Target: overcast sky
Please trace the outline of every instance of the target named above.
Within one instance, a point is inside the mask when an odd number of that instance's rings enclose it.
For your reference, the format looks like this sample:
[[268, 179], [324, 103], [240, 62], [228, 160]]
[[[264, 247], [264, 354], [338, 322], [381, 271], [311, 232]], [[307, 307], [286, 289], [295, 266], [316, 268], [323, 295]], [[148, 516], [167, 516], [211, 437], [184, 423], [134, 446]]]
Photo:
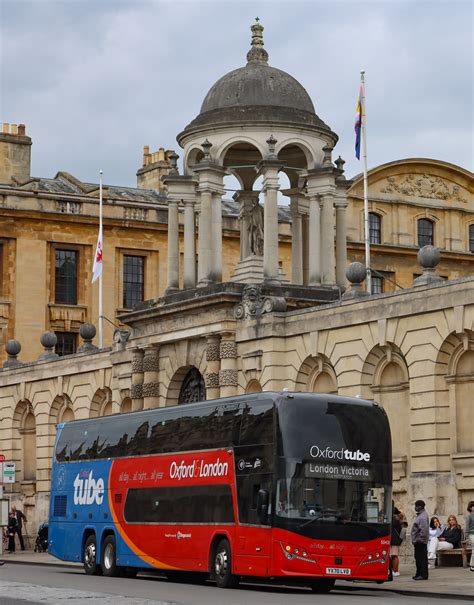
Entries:
[[220, 76], [244, 64], [250, 41], [250, 25], [258, 15], [265, 28], [264, 37], [271, 65], [292, 74], [308, 90], [318, 114], [340, 137], [334, 154], [344, 156], [348, 177], [361, 171], [361, 165], [354, 157], [354, 120], [361, 68], [366, 70], [368, 153], [369, 168], [385, 162], [411, 157], [428, 157], [450, 162], [473, 170], [473, 35], [473, 1], [461, 0], [348, 2], [338, 1], [250, 1], [72, 0], [0, 0], [0, 121], [27, 124], [27, 133], [33, 138], [32, 175], [52, 178], [61, 169], [83, 180], [97, 182], [99, 169], [103, 169], [105, 183], [134, 186], [145, 143], [154, 151], [161, 147], [178, 149], [175, 137], [198, 113], [207, 91]]

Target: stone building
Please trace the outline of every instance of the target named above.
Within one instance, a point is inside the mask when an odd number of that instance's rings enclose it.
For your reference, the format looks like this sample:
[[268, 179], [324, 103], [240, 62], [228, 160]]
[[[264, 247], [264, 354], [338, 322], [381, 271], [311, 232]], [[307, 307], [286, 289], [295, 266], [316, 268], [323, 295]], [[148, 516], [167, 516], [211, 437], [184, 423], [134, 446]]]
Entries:
[[[344, 394], [378, 399], [386, 408], [392, 425], [395, 499], [406, 507], [421, 494], [431, 510], [441, 515], [462, 511], [474, 495], [473, 417], [468, 393], [474, 382], [474, 279], [472, 275], [473, 174], [447, 163], [418, 159], [393, 162], [370, 171], [372, 230], [375, 269], [380, 270], [380, 293], [363, 295], [364, 269], [348, 262], [362, 258], [361, 179], [345, 180], [342, 160], [331, 158], [338, 137], [316, 114], [306, 90], [288, 74], [269, 66], [260, 24], [254, 24], [247, 64], [219, 79], [206, 96], [200, 113], [177, 137], [183, 149], [183, 171], [179, 174], [175, 154], [169, 153], [161, 193], [145, 169], [155, 163], [145, 159], [142, 185], [153, 189], [109, 189], [108, 227], [115, 251], [108, 273], [110, 298], [105, 314], [120, 323], [111, 347], [100, 351], [92, 345], [95, 301], [89, 283], [96, 230], [97, 186], [78, 183], [72, 199], [81, 203], [82, 213], [58, 213], [63, 193], [41, 196], [43, 208], [50, 208], [47, 235], [33, 235], [28, 243], [16, 241], [12, 216], [24, 221], [43, 218], [29, 184], [2, 187], [2, 217], [9, 216], [10, 234], [4, 240], [4, 261], [11, 253], [10, 271], [19, 252], [41, 273], [33, 290], [11, 276], [7, 292], [16, 292], [11, 309], [17, 323], [13, 334], [23, 347], [12, 341], [7, 347], [9, 357], [0, 373], [0, 448], [17, 466], [17, 480], [10, 495], [39, 522], [47, 516], [52, 449], [57, 422], [258, 391], [284, 389]], [[45, 300], [41, 283], [51, 281], [54, 242], [88, 245], [82, 278], [84, 315], [74, 320], [79, 304], [68, 306]], [[121, 249], [126, 256], [146, 256], [150, 283], [133, 310], [120, 304]], [[75, 355], [55, 356], [56, 337], [49, 333], [38, 339], [44, 329], [60, 332], [68, 327], [80, 332], [86, 342]], [[232, 202], [221, 202], [227, 173], [233, 174], [241, 185]], [[284, 171], [291, 186], [282, 192], [291, 199], [288, 211], [278, 209], [279, 176]], [[48, 186], [72, 187], [73, 177], [60, 173]], [[125, 219], [126, 208], [143, 208], [148, 220]], [[20, 320], [20, 303], [37, 305], [29, 320]], [[441, 262], [432, 246], [419, 253], [421, 268], [415, 263], [420, 243], [442, 247]], [[254, 188], [258, 176], [263, 177], [261, 206]], [[51, 259], [43, 265], [30, 255], [40, 255]], [[80, 228], [89, 235], [78, 240]], [[352, 286], [344, 294], [347, 276]], [[44, 178], [35, 186], [44, 191]]]

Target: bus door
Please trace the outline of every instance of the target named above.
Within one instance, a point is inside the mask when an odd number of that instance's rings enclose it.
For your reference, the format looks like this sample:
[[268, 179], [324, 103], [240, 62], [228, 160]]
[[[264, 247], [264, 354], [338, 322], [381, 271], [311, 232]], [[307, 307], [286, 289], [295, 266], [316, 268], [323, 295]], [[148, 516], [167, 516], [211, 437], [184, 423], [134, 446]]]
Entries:
[[270, 525], [272, 493], [272, 474], [265, 470], [263, 456], [256, 455], [254, 447], [240, 447], [235, 449], [236, 469], [237, 501], [239, 523], [236, 534], [236, 563], [238, 567], [237, 573], [246, 574], [266, 575], [270, 569], [271, 541], [272, 534]]

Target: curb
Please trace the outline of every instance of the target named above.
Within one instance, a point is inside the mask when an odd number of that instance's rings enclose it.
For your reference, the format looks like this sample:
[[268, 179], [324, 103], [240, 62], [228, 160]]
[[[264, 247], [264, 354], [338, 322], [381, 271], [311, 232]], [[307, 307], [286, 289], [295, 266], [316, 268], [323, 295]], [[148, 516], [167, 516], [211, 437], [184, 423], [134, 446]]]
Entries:
[[44, 561], [29, 561], [16, 559], [4, 558], [2, 559], [5, 563], [5, 565], [13, 564], [16, 565], [21, 564], [25, 565], [42, 566], [56, 567], [74, 569], [82, 569], [82, 564], [77, 563], [59, 562], [58, 563], [54, 562], [55, 563]]
[[399, 589], [390, 587], [391, 588], [379, 588], [372, 586], [365, 586], [361, 584], [360, 587], [352, 586], [345, 587], [336, 584], [334, 590], [344, 590], [357, 592], [359, 590], [364, 591], [385, 592], [399, 594], [404, 596], [429, 597], [439, 599], [448, 599], [466, 601], [474, 601], [474, 595], [468, 595], [444, 593], [436, 592], [413, 590], [402, 588]]

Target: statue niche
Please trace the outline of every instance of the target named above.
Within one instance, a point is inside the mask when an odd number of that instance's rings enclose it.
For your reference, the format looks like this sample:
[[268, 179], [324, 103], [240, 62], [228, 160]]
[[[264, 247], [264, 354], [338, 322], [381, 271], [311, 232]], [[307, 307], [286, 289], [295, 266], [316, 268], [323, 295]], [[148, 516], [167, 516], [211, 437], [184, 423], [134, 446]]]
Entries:
[[264, 236], [264, 212], [258, 201], [258, 198], [244, 200], [242, 204], [239, 215], [239, 220], [242, 221], [242, 237], [247, 237], [247, 244], [246, 248], [250, 254], [259, 257], [263, 256]]

